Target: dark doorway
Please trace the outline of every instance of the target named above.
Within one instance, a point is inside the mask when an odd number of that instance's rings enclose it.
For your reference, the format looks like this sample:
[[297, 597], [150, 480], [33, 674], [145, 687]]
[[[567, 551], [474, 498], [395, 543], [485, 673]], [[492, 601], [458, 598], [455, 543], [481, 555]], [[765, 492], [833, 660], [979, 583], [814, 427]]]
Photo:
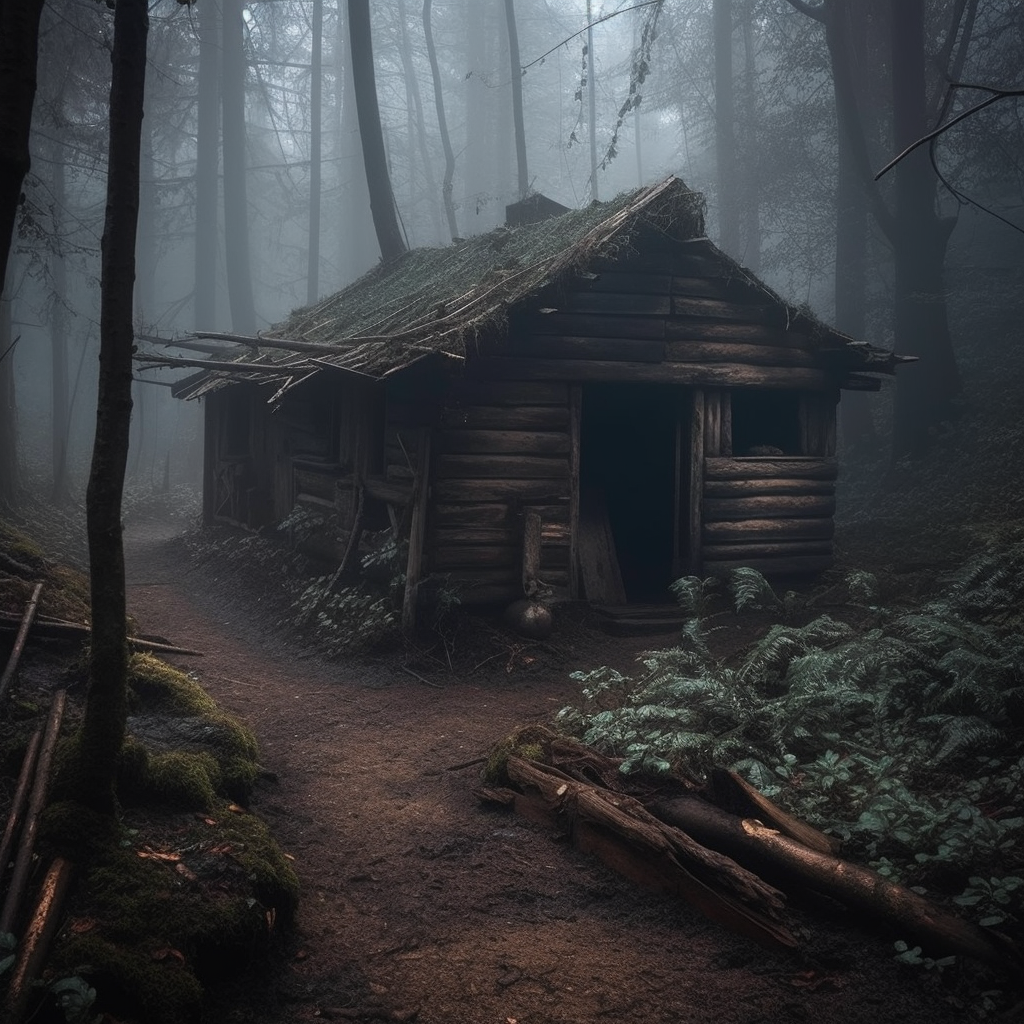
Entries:
[[[665, 385], [621, 384], [590, 384], [583, 387], [581, 414], [581, 501], [606, 509], [626, 597], [631, 601], [669, 601], [668, 587], [674, 577], [674, 559], [677, 530], [677, 437], [685, 396], [683, 389]], [[685, 452], [687, 443], [685, 436], [681, 441]]]

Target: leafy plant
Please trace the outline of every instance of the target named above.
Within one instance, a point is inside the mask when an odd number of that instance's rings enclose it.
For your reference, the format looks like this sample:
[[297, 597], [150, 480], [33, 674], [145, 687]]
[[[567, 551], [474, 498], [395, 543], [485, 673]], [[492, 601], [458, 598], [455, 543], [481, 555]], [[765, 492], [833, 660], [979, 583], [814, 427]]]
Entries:
[[[881, 616], [874, 627], [860, 630], [824, 614], [803, 625], [775, 625], [741, 656], [725, 662], [713, 655], [700, 622], [714, 584], [690, 576], [674, 587], [692, 616], [673, 648], [646, 652], [633, 676], [605, 668], [572, 674], [582, 685], [580, 703], [559, 712], [559, 724], [593, 746], [623, 758], [622, 771], [662, 771], [671, 766], [699, 775], [715, 765], [733, 767], [769, 796], [812, 823], [836, 835], [892, 876], [957, 883], [957, 879], [1006, 877], [1024, 835], [1024, 747], [1019, 726], [1024, 718], [1024, 639], [1001, 625], [1000, 611], [987, 602], [1024, 599], [1024, 572], [1014, 576], [987, 563], [985, 571], [972, 564], [951, 580], [947, 592], [919, 607]], [[759, 599], [760, 583], [753, 572], [735, 576], [734, 599], [744, 608]], [[988, 918], [1009, 911], [977, 883], [964, 892]], [[875, 593], [872, 578], [868, 574], [847, 584], [868, 601]], [[1011, 881], [997, 892], [1015, 893], [1017, 883]]]

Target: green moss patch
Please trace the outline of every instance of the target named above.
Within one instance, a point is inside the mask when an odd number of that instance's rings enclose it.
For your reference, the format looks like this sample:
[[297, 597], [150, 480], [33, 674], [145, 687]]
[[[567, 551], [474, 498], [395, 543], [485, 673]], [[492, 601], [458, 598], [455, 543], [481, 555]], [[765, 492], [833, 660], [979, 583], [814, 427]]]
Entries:
[[203, 814], [128, 812], [117, 837], [84, 873], [71, 905], [69, 919], [55, 946], [50, 967], [52, 974], [81, 973], [98, 991], [96, 1009], [120, 1018], [140, 1019], [159, 1024], [175, 1024], [195, 1018], [204, 984], [250, 962], [266, 950], [277, 929], [291, 922], [297, 905], [297, 878], [264, 824], [231, 803], [215, 799]]

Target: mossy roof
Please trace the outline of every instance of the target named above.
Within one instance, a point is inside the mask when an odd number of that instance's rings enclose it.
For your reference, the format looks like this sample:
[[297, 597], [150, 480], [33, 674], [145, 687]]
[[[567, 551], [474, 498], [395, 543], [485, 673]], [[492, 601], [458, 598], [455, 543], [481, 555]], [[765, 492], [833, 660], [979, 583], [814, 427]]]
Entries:
[[652, 229], [672, 242], [703, 240], [703, 246], [787, 313], [787, 319], [835, 348], [849, 345], [853, 362], [878, 362], [861, 358], [871, 347], [858, 345], [788, 304], [704, 238], [704, 198], [672, 175], [661, 182], [538, 223], [513, 228], [505, 227], [442, 247], [410, 250], [392, 262], [380, 265], [343, 290], [294, 313], [231, 358], [240, 368], [201, 371], [174, 386], [177, 397], [195, 398], [234, 379], [279, 384], [278, 394], [328, 367], [380, 380], [426, 358], [464, 360], [467, 342], [501, 334], [513, 306], [581, 271], [596, 258], [628, 257], [640, 232]]

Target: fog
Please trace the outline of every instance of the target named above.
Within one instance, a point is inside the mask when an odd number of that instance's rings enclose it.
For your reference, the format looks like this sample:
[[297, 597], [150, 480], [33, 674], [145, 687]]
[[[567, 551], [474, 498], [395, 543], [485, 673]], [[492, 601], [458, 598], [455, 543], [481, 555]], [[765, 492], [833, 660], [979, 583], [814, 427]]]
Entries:
[[[574, 209], [674, 173], [706, 196], [709, 236], [778, 292], [862, 340], [908, 351], [893, 313], [903, 232], [920, 235], [921, 227], [884, 223], [897, 215], [895, 175], [843, 185], [850, 169], [877, 171], [904, 146], [894, 80], [889, 3], [869, 0], [842, 29], [862, 148], [850, 145], [837, 125], [834, 71], [821, 11], [784, 0], [665, 0], [659, 4], [576, 0], [453, 0], [428, 4], [437, 68], [436, 91], [420, 3], [401, 0], [371, 5], [376, 84], [389, 174], [402, 234], [409, 247], [447, 245], [452, 235], [444, 200], [446, 156], [437, 112], [443, 109], [450, 138], [452, 215], [460, 238], [492, 230], [519, 194], [512, 91], [514, 73], [522, 85], [526, 188]], [[339, 290], [379, 262], [353, 96], [345, 5], [318, 0], [242, 3], [238, 0], [201, 0], [197, 5], [157, 4], [151, 14], [135, 313], [139, 337], [172, 339], [197, 329], [251, 334], [281, 321], [291, 310]], [[112, 19], [105, 6], [83, 2], [44, 9], [31, 154], [5, 295], [13, 346], [0, 368], [12, 373], [17, 445], [25, 479], [35, 487], [82, 495], [93, 427], [98, 350], [99, 250], [105, 196], [106, 112]], [[926, 174], [939, 218], [958, 216], [943, 266], [946, 279], [1020, 265], [1023, 140], [1015, 98], [972, 115], [936, 140]], [[947, 90], [948, 79], [1009, 89], [1018, 87], [1024, 15], [1014, 0], [964, 6], [933, 0], [924, 5], [925, 106], [917, 123], [928, 130], [988, 95], [975, 89]], [[138, 371], [128, 482], [141, 486], [199, 486], [202, 409], [173, 399], [169, 385], [185, 370]], [[855, 255], [836, 247], [851, 202]], [[510, 67], [508, 6], [514, 14], [521, 69]], [[65, 435], [68, 480], [57, 483]], [[852, 260], [837, 279], [837, 259]]]

